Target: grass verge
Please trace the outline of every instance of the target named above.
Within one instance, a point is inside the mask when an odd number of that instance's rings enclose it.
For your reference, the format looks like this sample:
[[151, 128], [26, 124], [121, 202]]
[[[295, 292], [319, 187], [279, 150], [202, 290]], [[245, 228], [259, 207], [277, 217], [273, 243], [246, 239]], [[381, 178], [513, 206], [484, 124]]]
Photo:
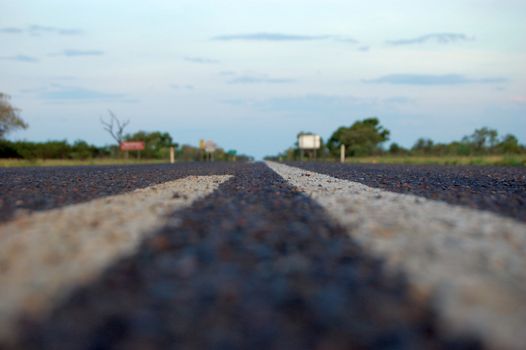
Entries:
[[349, 158], [345, 161], [348, 163], [372, 163], [395, 164], [423, 164], [446, 165], [475, 165], [498, 166], [526, 166], [526, 155], [493, 155], [489, 156], [383, 156], [357, 157]]
[[104, 158], [100, 159], [74, 160], [50, 159], [0, 159], [0, 167], [29, 167], [52, 166], [72, 166], [95, 165], [117, 165], [140, 164], [157, 164], [168, 163], [168, 160], [134, 159], [119, 159]]

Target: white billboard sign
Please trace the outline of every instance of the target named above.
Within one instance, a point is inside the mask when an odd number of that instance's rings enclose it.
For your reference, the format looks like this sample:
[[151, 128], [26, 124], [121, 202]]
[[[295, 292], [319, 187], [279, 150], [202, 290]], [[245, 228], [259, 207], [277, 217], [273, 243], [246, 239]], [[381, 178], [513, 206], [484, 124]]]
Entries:
[[214, 141], [208, 140], [205, 144], [205, 151], [208, 153], [214, 153], [216, 151], [217, 147], [217, 146]]
[[321, 145], [321, 139], [319, 135], [300, 135], [298, 139], [299, 148], [302, 149], [319, 149]]

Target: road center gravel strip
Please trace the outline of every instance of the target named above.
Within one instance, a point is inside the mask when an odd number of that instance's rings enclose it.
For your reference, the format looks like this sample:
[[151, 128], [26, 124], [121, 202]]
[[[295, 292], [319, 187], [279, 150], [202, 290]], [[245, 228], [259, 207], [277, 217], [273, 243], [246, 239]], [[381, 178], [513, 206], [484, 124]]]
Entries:
[[75, 286], [89, 282], [103, 269], [121, 256], [132, 253], [144, 237], [166, 223], [166, 215], [178, 209], [191, 205], [194, 201], [211, 193], [232, 176], [192, 176], [120, 195], [107, 197], [80, 204], [22, 216], [0, 226], [0, 338], [4, 338], [13, 332], [11, 326], [15, 317], [22, 313], [34, 317], [44, 312], [65, 296]]
[[434, 325], [434, 319], [425, 300], [411, 300], [401, 276], [386, 277], [379, 262], [363, 253], [342, 228], [331, 221], [321, 207], [306, 196], [292, 189], [285, 181], [263, 164], [257, 163], [238, 168], [234, 178], [222, 184], [218, 190], [187, 208], [173, 213], [166, 226], [145, 241], [135, 253], [115, 263], [96, 281], [76, 291], [46, 319], [41, 322], [24, 321], [17, 349], [236, 349], [331, 349], [478, 349], [476, 339], [443, 339]]
[[444, 326], [451, 332], [470, 332], [484, 339], [489, 346], [496, 349], [521, 349], [526, 343], [526, 252], [526, 225], [516, 221], [487, 212], [478, 211], [410, 195], [387, 192], [358, 183], [344, 180], [268, 161], [269, 166], [293, 186], [317, 201], [338, 223], [347, 228], [350, 235], [363, 247], [377, 256], [384, 258], [390, 271], [401, 271], [407, 274], [416, 294], [431, 297], [435, 310], [440, 313]]

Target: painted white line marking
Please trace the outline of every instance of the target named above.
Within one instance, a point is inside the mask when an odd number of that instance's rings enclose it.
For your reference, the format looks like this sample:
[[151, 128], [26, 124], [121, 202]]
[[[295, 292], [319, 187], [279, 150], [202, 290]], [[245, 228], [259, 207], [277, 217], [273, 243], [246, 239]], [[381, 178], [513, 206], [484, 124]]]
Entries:
[[215, 191], [220, 184], [228, 180], [232, 176], [192, 176], [120, 195], [97, 199], [89, 202], [43, 212], [37, 212], [16, 218], [0, 227], [0, 339], [9, 337], [14, 329], [12, 323], [20, 313], [36, 316], [43, 314], [64, 297], [75, 287], [89, 282], [111, 263], [117, 259], [133, 252], [146, 235], [153, 232], [167, 222], [167, 215], [176, 210], [189, 206], [195, 201]]
[[333, 219], [346, 228], [354, 239], [371, 253], [385, 259], [388, 270], [393, 272], [402, 271], [407, 274], [416, 296], [430, 296], [446, 330], [453, 333], [473, 333], [480, 337], [491, 347], [502, 349], [517, 349], [526, 344], [526, 235], [526, 225], [488, 212], [478, 211], [410, 195], [389, 192], [348, 181], [268, 161], [268, 166], [299, 190], [317, 201]]

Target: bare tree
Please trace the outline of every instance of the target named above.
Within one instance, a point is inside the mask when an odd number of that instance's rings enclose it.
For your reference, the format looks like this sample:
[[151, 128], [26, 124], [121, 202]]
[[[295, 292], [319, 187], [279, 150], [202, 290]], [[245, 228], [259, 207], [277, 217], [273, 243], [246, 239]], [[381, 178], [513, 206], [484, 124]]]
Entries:
[[106, 130], [119, 145], [122, 143], [124, 135], [124, 128], [131, 122], [128, 120], [124, 121], [120, 121], [111, 110], [108, 110], [110, 117], [109, 121], [107, 121], [102, 118], [100, 120], [103, 126], [104, 130]]

